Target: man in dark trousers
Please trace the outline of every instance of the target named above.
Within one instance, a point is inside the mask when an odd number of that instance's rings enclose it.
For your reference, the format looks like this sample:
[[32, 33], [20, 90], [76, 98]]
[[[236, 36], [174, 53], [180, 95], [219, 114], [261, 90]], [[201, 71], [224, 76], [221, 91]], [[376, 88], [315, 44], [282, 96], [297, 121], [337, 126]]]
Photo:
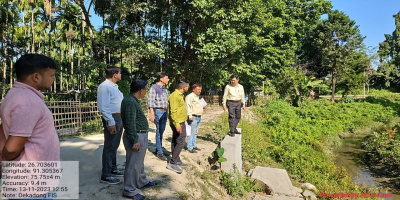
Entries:
[[118, 179], [113, 176], [124, 176], [124, 172], [117, 169], [117, 165], [116, 156], [118, 147], [119, 147], [123, 129], [120, 111], [121, 109], [121, 103], [123, 98], [123, 94], [118, 88], [117, 82], [121, 80], [121, 69], [115, 66], [110, 66], [106, 68], [106, 80], [98, 86], [97, 95], [97, 100], [99, 112], [102, 114], [102, 119], [104, 130], [104, 144], [102, 156], [102, 173], [100, 182], [103, 183], [114, 184], [118, 184], [122, 182]]
[[233, 137], [236, 134], [240, 134], [237, 130], [237, 126], [241, 118], [241, 108], [245, 109], [245, 97], [243, 85], [239, 84], [239, 77], [236, 75], [232, 75], [230, 78], [230, 84], [228, 84], [225, 88], [223, 98], [223, 109], [226, 111], [228, 108], [229, 116], [229, 126], [230, 130], [229, 135]]
[[169, 163], [167, 164], [167, 168], [179, 174], [183, 173], [180, 167], [187, 167], [188, 165], [182, 162], [180, 158], [180, 154], [182, 150], [185, 145], [186, 133], [186, 127], [185, 122], [188, 118], [184, 100], [184, 93], [188, 91], [189, 87], [188, 81], [184, 80], [180, 80], [176, 90], [169, 96], [168, 101], [169, 105], [168, 114], [170, 125], [173, 132], [173, 136], [171, 144], [171, 148], [172, 156]]

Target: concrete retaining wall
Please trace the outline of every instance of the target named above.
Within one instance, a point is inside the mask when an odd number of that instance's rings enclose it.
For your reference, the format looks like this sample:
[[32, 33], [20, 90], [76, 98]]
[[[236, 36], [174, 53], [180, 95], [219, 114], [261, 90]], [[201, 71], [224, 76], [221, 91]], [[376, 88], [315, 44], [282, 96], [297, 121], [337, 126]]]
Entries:
[[[223, 156], [228, 160], [226, 161], [221, 163], [221, 170], [225, 171], [226, 172], [234, 172], [234, 169], [233, 164], [235, 164], [236, 165], [239, 172], [242, 173], [242, 158], [241, 141], [242, 135], [240, 134], [235, 134], [234, 138], [228, 135], [226, 136], [225, 137], [220, 144], [220, 148], [224, 148], [224, 152]], [[237, 129], [241, 134], [241, 128], [237, 128]]]

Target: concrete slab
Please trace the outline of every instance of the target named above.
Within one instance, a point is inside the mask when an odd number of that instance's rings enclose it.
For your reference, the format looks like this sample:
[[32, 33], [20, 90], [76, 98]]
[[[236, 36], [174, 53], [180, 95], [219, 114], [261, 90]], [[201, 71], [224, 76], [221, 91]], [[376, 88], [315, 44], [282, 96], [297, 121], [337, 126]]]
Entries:
[[263, 167], [257, 166], [253, 171], [251, 177], [260, 181], [267, 186], [266, 190], [269, 190], [269, 194], [270, 194], [274, 196], [281, 195], [288, 196], [292, 196], [296, 197], [297, 195], [295, 190], [294, 189], [286, 170], [282, 169], [274, 168]]
[[297, 187], [293, 186], [293, 190], [297, 193], [295, 194], [302, 195], [300, 194], [304, 191], [302, 189]]
[[[239, 172], [242, 173], [242, 160], [241, 141], [242, 135], [240, 134], [235, 134], [235, 136], [233, 137], [227, 135], [222, 141], [220, 144], [220, 148], [224, 148], [224, 152], [223, 156], [228, 160], [226, 161], [221, 163], [221, 170], [226, 171], [224, 172], [229, 172], [233, 173], [234, 169], [233, 164], [235, 164], [236, 165]], [[241, 129], [237, 128], [240, 133], [241, 133]]]

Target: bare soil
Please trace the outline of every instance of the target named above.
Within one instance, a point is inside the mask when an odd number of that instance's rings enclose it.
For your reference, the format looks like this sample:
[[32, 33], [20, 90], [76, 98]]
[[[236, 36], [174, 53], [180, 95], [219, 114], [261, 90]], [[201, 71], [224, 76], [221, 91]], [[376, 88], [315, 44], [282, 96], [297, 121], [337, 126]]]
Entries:
[[[184, 149], [181, 154], [182, 160], [190, 166], [183, 169], [183, 174], [178, 174], [165, 168], [168, 162], [158, 159], [153, 153], [155, 150], [155, 125], [150, 122], [149, 145], [145, 160], [145, 169], [148, 179], [160, 183], [157, 186], [142, 190], [142, 194], [149, 199], [235, 199], [226, 194], [226, 190], [219, 184], [219, 172], [218, 165], [209, 163], [210, 156], [217, 146], [219, 141], [215, 141], [202, 137], [198, 137], [197, 142], [197, 146], [202, 150], [197, 153], [190, 153]], [[101, 158], [103, 146], [103, 134], [98, 134], [83, 137], [66, 139], [61, 142], [61, 157], [63, 161], [79, 161], [79, 181], [80, 199], [89, 200], [99, 199], [110, 200], [127, 199], [122, 196], [123, 184], [111, 185], [100, 183], [101, 167]], [[205, 122], [214, 120], [224, 112], [222, 107], [210, 107], [205, 110], [200, 125], [200, 132], [208, 131], [212, 134], [211, 128], [206, 126]], [[172, 135], [170, 127], [168, 125], [164, 134], [163, 146], [169, 154]], [[125, 161], [125, 150], [121, 141], [117, 157], [118, 167], [123, 170]], [[199, 133], [200, 136], [205, 133]], [[123, 180], [123, 176], [119, 179]]]

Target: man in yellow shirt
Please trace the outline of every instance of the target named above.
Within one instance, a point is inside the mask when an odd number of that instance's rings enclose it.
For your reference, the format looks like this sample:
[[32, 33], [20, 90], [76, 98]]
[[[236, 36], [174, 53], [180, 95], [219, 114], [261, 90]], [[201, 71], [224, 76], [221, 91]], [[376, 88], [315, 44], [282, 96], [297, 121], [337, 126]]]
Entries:
[[184, 100], [184, 93], [188, 91], [189, 87], [189, 84], [187, 80], [180, 80], [176, 90], [168, 97], [168, 114], [171, 130], [172, 128], [173, 135], [171, 144], [171, 148], [172, 156], [169, 163], [168, 163], [166, 168], [171, 170], [181, 175], [182, 171], [179, 167], [187, 167], [188, 165], [182, 162], [179, 156], [185, 144], [186, 134], [186, 129], [185, 122], [188, 118]]
[[236, 134], [240, 134], [237, 130], [236, 128], [241, 118], [241, 108], [245, 109], [245, 97], [243, 85], [239, 84], [239, 77], [236, 75], [232, 75], [230, 78], [230, 84], [228, 84], [225, 88], [223, 98], [223, 108], [225, 111], [228, 109], [229, 116], [228, 120], [229, 122], [229, 126], [230, 130], [229, 135], [233, 137]]

